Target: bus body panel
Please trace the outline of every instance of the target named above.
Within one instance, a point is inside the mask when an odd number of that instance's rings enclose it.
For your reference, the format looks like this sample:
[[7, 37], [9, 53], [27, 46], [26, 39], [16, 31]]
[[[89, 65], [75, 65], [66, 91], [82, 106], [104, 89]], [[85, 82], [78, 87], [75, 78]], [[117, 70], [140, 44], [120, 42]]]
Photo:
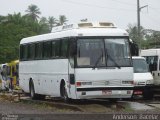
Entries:
[[[131, 67], [122, 67], [119, 69], [114, 67], [112, 68], [94, 68], [96, 69], [90, 68], [80, 68], [75, 70], [76, 78], [76, 80], [85, 81], [85, 80], [90, 81], [105, 80], [109, 80], [111, 83], [111, 80], [133, 80], [132, 75], [133, 68]], [[117, 85], [121, 85], [121, 83], [117, 83]]]
[[[29, 92], [29, 82], [30, 78], [33, 80], [35, 89], [35, 92], [39, 94], [52, 95], [56, 96], [60, 96], [60, 90], [59, 92], [60, 87], [60, 83], [63, 78], [66, 81], [68, 81], [68, 60], [64, 59], [59, 60], [57, 59], [52, 59], [50, 60], [44, 60], [30, 61], [26, 61], [20, 62], [20, 69], [19, 67], [20, 73], [20, 85], [22, 89], [26, 92]], [[61, 69], [62, 68], [64, 69]]]
[[[81, 82], [82, 85], [76, 88], [78, 89], [76, 90], [81, 89], [80, 91], [77, 91], [77, 98], [98, 98], [130, 98], [132, 94], [132, 88], [133, 86], [121, 83], [123, 82], [121, 81], [132, 81], [132, 74], [133, 68], [131, 67], [121, 67], [120, 69], [116, 68], [95, 68], [97, 69], [89, 68], [80, 68], [75, 70], [75, 76], [76, 82]], [[108, 88], [111, 93], [112, 94], [107, 95], [103, 95], [102, 92], [105, 91], [107, 92]], [[123, 90], [119, 89], [121, 86], [126, 87], [126, 89], [124, 88]], [[91, 84], [90, 85], [86, 84], [85, 85], [85, 81], [86, 83], [91, 82]], [[127, 94], [127, 91], [130, 91], [130, 94]], [[86, 92], [85, 96], [84, 94], [83, 96], [83, 92]], [[94, 91], [91, 90], [94, 89]]]

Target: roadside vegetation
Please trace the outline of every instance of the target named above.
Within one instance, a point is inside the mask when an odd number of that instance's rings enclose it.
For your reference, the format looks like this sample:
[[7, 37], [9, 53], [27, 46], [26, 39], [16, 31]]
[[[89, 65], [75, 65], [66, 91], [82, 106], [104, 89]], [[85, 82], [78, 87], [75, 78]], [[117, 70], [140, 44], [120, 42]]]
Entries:
[[59, 17], [58, 19], [52, 16], [47, 17], [49, 18], [44, 17], [40, 17], [41, 13], [39, 8], [35, 5], [31, 5], [26, 9], [25, 13], [27, 14], [23, 15], [19, 12], [20, 13], [9, 14], [6, 16], [1, 16], [0, 14], [0, 63], [4, 63], [9, 62], [12, 60], [15, 60], [19, 58], [19, 43], [22, 38], [31, 36], [43, 34], [48, 33], [51, 31], [52, 27], [64, 24], [67, 20], [66, 16], [64, 15], [59, 15]]

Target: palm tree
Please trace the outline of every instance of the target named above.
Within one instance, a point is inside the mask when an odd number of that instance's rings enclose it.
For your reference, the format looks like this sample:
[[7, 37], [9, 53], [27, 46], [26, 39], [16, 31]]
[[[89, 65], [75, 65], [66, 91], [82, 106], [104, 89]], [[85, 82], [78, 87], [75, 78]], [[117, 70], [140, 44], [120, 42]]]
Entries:
[[32, 17], [30, 18], [34, 21], [37, 21], [39, 17], [38, 15], [42, 14], [41, 13], [39, 8], [35, 5], [31, 4], [32, 5], [29, 5], [27, 10], [25, 11], [29, 14], [25, 14], [30, 17]]
[[56, 18], [49, 16], [48, 21], [50, 31], [54, 26], [58, 25], [57, 24], [57, 20], [58, 21]]
[[50, 32], [48, 22], [46, 18], [47, 17], [42, 17], [39, 22], [39, 34], [42, 34]]
[[59, 18], [59, 25], [63, 25], [64, 24], [68, 21], [65, 15], [60, 15]]
[[47, 24], [47, 20], [46, 17], [42, 17], [39, 22], [41, 24]]

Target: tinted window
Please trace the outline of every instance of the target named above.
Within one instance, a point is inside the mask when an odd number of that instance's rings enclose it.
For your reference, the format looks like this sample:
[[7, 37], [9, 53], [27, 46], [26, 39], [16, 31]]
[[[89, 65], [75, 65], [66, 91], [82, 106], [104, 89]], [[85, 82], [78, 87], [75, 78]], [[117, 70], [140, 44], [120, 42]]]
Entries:
[[24, 57], [24, 60], [27, 60], [28, 56], [28, 45], [24, 45], [24, 49], [23, 53]]
[[32, 44], [28, 45], [28, 59], [34, 59], [35, 55], [35, 44]]
[[24, 55], [23, 50], [24, 52], [24, 46], [22, 44], [20, 47], [20, 60], [23, 60], [24, 59]]
[[43, 57], [46, 58], [50, 58], [51, 56], [51, 42], [49, 41], [45, 42], [44, 41], [43, 48]]
[[43, 43], [36, 43], [35, 46], [35, 58], [37, 59], [41, 59], [43, 54], [42, 52], [43, 48]]
[[60, 41], [58, 40], [54, 41], [53, 40], [51, 44], [52, 46], [52, 57], [59, 57], [60, 55]]
[[61, 45], [61, 56], [66, 58], [67, 56], [68, 58], [68, 40], [62, 40]]

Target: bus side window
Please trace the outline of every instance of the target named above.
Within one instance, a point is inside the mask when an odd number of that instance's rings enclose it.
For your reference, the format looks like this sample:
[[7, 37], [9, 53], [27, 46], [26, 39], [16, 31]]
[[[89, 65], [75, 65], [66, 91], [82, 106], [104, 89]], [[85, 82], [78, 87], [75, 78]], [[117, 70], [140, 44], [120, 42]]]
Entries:
[[20, 60], [23, 60], [24, 58], [24, 45], [20, 45]]
[[35, 46], [35, 59], [41, 59], [43, 54], [42, 51], [43, 47], [43, 43], [41, 41], [40, 43], [36, 43]]
[[33, 60], [35, 57], [35, 44], [31, 43], [33, 44], [29, 44], [28, 47], [28, 59]]
[[28, 58], [28, 45], [24, 45], [24, 49], [23, 54], [24, 56], [24, 60], [27, 60]]
[[68, 39], [64, 39], [66, 40], [62, 40], [61, 43], [61, 57], [67, 58], [68, 56]]
[[51, 56], [51, 41], [46, 41], [48, 42], [44, 42], [43, 47], [43, 57], [46, 58], [50, 58]]
[[52, 41], [51, 47], [52, 45], [51, 49], [52, 47], [51, 53], [53, 54], [50, 56], [55, 57], [55, 41]]
[[60, 40], [59, 40], [52, 41], [52, 45], [51, 43], [52, 47], [52, 53], [51, 57], [54, 58], [60, 57]]

